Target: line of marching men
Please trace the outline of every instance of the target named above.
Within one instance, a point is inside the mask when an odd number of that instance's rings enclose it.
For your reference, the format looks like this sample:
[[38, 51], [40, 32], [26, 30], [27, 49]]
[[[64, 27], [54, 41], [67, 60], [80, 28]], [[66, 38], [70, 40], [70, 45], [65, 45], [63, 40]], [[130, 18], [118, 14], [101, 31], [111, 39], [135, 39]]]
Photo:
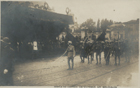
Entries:
[[130, 62], [131, 48], [129, 44], [128, 45], [128, 41], [118, 42], [119, 41], [115, 41], [113, 42], [107, 42], [103, 43], [99, 42], [95, 43], [94, 47], [91, 48], [93, 48], [92, 51], [95, 52], [96, 52], [96, 64], [101, 64], [101, 53], [104, 52], [104, 58], [106, 61], [106, 65], [109, 65], [110, 59], [111, 54], [113, 56], [115, 56], [115, 65], [120, 65], [120, 61], [121, 55], [125, 55], [125, 58], [126, 62]]
[[[104, 52], [104, 57], [106, 61], [106, 65], [108, 65], [110, 61], [110, 56], [112, 56], [110, 55], [115, 56], [115, 65], [120, 65], [120, 56], [123, 54], [125, 54], [126, 62], [130, 62], [131, 50], [131, 48], [129, 44], [128, 45], [128, 41], [118, 42], [119, 41], [109, 42], [102, 43], [98, 41], [99, 42], [93, 43], [85, 43], [84, 46], [82, 44], [80, 56], [81, 60], [81, 62], [83, 61], [84, 63], [84, 58], [88, 58], [88, 64], [89, 62], [89, 57], [91, 54], [91, 62], [92, 62], [94, 57], [94, 53], [96, 53], [96, 64], [101, 64], [101, 53]], [[68, 66], [69, 66], [68, 70], [73, 69], [74, 63], [74, 58], [76, 54], [75, 53], [75, 49], [73, 45], [72, 46], [72, 41], [68, 41], [68, 45], [69, 45], [65, 52], [62, 56], [66, 54], [67, 52], [68, 60]], [[72, 69], [70, 65], [70, 64], [70, 60], [72, 63]], [[83, 56], [83, 60], [82, 58]]]

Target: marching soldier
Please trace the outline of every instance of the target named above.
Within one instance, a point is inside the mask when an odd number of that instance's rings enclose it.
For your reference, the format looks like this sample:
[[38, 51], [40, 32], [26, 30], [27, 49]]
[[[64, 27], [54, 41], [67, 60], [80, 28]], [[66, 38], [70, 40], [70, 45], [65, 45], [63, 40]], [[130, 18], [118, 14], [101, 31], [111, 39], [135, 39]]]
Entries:
[[99, 62], [100, 60], [99, 64], [101, 64], [101, 58], [102, 46], [100, 42], [97, 42], [96, 49], [96, 59], [97, 63], [95, 64], [98, 64], [98, 56], [99, 58]]
[[114, 47], [115, 57], [115, 65], [117, 65], [117, 59], [117, 57], [119, 61], [118, 62], [119, 62], [118, 65], [120, 65], [120, 58], [121, 50], [119, 45], [118, 42], [117, 42]]
[[82, 61], [84, 64], [84, 59], [87, 57], [85, 49], [85, 48], [82, 44], [80, 52], [81, 63]]
[[88, 61], [89, 64], [89, 55], [91, 58], [91, 64], [94, 58], [94, 45], [93, 47], [91, 43], [89, 43], [88, 45], [87, 43], [86, 49], [86, 53]]
[[106, 65], [108, 65], [110, 60], [110, 51], [111, 53], [110, 49], [111, 49], [109, 45], [110, 44], [106, 44], [104, 51], [106, 63]]
[[106, 41], [103, 48], [104, 48], [104, 58], [106, 61], [106, 52], [105, 48], [107, 47], [108, 43]]
[[[69, 66], [68, 70], [69, 70], [73, 69], [74, 63], [75, 51], [75, 49], [73, 45], [72, 46], [72, 41], [68, 41], [68, 47], [64, 54], [67, 53], [68, 59], [68, 66]], [[72, 63], [72, 69], [70, 65], [70, 64], [70, 60]]]
[[95, 44], [94, 44], [91, 49], [91, 53], [90, 51], [92, 61], [94, 61], [94, 56], [95, 48]]

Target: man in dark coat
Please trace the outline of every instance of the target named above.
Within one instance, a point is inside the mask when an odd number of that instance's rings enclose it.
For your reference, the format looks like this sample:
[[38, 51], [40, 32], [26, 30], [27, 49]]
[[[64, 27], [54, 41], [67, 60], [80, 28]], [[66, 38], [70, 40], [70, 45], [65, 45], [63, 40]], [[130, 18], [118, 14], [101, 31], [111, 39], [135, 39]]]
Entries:
[[84, 59], [88, 57], [87, 56], [84, 46], [81, 46], [80, 53], [81, 62], [85, 63], [84, 62]]
[[98, 64], [98, 56], [99, 58], [99, 62], [100, 60], [99, 64], [101, 64], [101, 58], [102, 46], [100, 42], [95, 43], [97, 44], [96, 47], [95, 52], [96, 50], [96, 59], [97, 63], [95, 64]]
[[115, 65], [117, 65], [117, 57], [119, 61], [118, 60], [118, 65], [120, 65], [120, 60], [121, 50], [119, 45], [118, 42], [117, 42], [114, 47], [115, 57]]
[[104, 50], [105, 57], [106, 63], [106, 65], [108, 65], [110, 60], [110, 54], [111, 50], [110, 52], [111, 49], [109, 44], [106, 44]]

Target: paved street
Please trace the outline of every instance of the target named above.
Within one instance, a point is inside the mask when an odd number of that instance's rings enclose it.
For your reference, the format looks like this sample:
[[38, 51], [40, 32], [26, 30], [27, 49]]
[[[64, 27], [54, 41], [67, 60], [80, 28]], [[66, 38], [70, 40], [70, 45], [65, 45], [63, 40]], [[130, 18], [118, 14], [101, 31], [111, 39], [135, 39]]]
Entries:
[[25, 62], [26, 63], [15, 64], [15, 70], [13, 74], [14, 85], [17, 86], [136, 86], [138, 81], [137, 77], [138, 69], [139, 68], [138, 65], [139, 64], [138, 57], [134, 55], [130, 63], [125, 63], [125, 59], [123, 58], [121, 58], [121, 65], [119, 66], [114, 66], [114, 57], [111, 57], [110, 65], [106, 66], [105, 63], [105, 61], [103, 57], [103, 52], [102, 55], [102, 64], [98, 65], [96, 65], [96, 62], [95, 57], [93, 62], [89, 64], [87, 59], [85, 59], [85, 63], [81, 63], [80, 61], [80, 57], [78, 56], [75, 57], [74, 62], [74, 69], [72, 70], [67, 70], [68, 66], [67, 65], [67, 60], [66, 56], [64, 56], [61, 58], [52, 58], [48, 60], [41, 58], [43, 59], [38, 60]]

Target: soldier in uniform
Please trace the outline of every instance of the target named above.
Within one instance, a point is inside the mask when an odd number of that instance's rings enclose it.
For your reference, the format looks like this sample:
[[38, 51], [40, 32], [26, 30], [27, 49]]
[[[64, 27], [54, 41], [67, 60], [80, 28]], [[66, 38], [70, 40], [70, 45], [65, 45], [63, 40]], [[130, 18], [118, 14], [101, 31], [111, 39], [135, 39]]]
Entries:
[[104, 58], [106, 61], [106, 56], [107, 54], [105, 48], [107, 47], [108, 43], [106, 41], [103, 48], [104, 50]]
[[114, 47], [115, 57], [115, 65], [117, 65], [117, 59], [117, 57], [119, 61], [118, 62], [119, 62], [118, 65], [120, 65], [120, 56], [121, 52], [120, 47], [118, 43], [119, 42], [117, 42]]
[[95, 47], [95, 43], [91, 48], [91, 53], [90, 51], [92, 61], [94, 61], [94, 57]]
[[111, 49], [109, 44], [107, 42], [106, 45], [104, 49], [105, 58], [106, 62], [106, 65], [110, 64], [109, 63], [110, 58], [110, 54], [111, 50], [110, 52]]
[[91, 57], [91, 64], [94, 58], [94, 46], [93, 48], [92, 43], [88, 43], [87, 45], [86, 43], [86, 49], [85, 47], [86, 55], [88, 60], [88, 64], [89, 64], [89, 60]]
[[[67, 53], [68, 59], [68, 66], [69, 66], [68, 70], [73, 69], [74, 63], [75, 51], [75, 49], [73, 45], [72, 46], [72, 41], [68, 41], [68, 47], [64, 54]], [[72, 63], [72, 69], [70, 65], [70, 64], [70, 60]]]
[[81, 46], [80, 54], [81, 62], [85, 63], [84, 62], [84, 60], [87, 56], [85, 49], [85, 47], [83, 46]]
[[95, 48], [96, 52], [96, 59], [97, 63], [95, 64], [98, 64], [98, 56], [99, 58], [99, 62], [100, 60], [99, 64], [101, 64], [101, 58], [102, 46], [100, 42], [97, 42], [96, 49]]

